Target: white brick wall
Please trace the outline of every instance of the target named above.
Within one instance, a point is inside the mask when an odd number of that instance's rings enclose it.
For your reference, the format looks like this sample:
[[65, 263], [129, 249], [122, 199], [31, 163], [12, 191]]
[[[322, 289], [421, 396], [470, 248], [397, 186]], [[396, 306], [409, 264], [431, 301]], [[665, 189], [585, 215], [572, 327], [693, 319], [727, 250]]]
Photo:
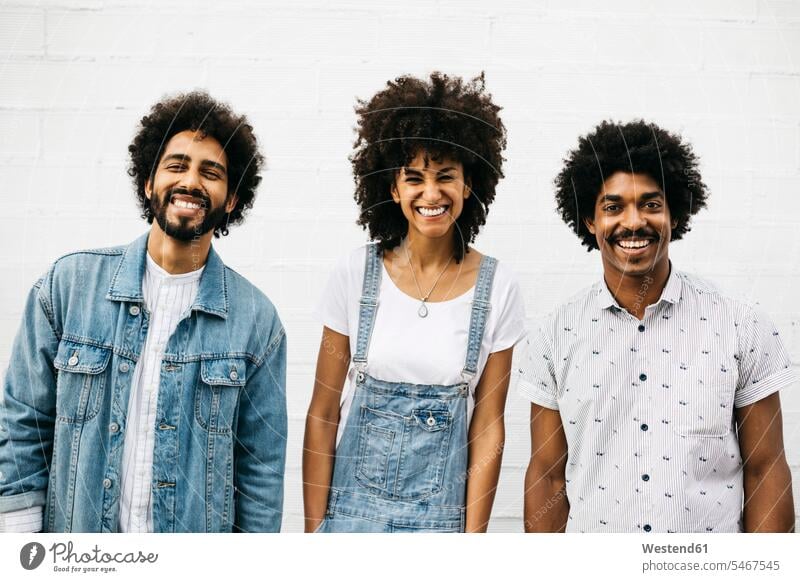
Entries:
[[[163, 94], [202, 86], [250, 116], [269, 162], [256, 207], [246, 223], [217, 245], [226, 260], [269, 294], [281, 311], [290, 339], [289, 400], [290, 420], [285, 531], [301, 530], [301, 448], [304, 414], [309, 401], [320, 328], [308, 315], [334, 260], [366, 239], [356, 225], [348, 156], [353, 139], [355, 97], [368, 97], [394, 75], [440, 70], [470, 76], [484, 69], [509, 131], [506, 176], [478, 247], [512, 264], [522, 281], [530, 317], [542, 313], [600, 274], [599, 256], [586, 253], [554, 212], [551, 183], [566, 150], [601, 118], [645, 117], [684, 133], [696, 145], [713, 198], [686, 240], [672, 246], [678, 267], [703, 273], [732, 291], [758, 299], [778, 323], [796, 365], [800, 365], [800, 237], [796, 226], [800, 203], [800, 2], [793, 0], [624, 0], [434, 1], [414, 0], [261, 2], [256, 0], [154, 2], [127, 0], [6, 0], [0, 8], [0, 174], [5, 212], [0, 217], [0, 365], [4, 371], [29, 284], [60, 254], [77, 248], [119, 244], [143, 231], [125, 169], [126, 149], [138, 118]], [[507, 449], [491, 530], [521, 530], [522, 480], [529, 450], [526, 405], [514, 392], [509, 396]], [[786, 446], [794, 474], [795, 498], [800, 503], [800, 396], [795, 388], [783, 395]]]

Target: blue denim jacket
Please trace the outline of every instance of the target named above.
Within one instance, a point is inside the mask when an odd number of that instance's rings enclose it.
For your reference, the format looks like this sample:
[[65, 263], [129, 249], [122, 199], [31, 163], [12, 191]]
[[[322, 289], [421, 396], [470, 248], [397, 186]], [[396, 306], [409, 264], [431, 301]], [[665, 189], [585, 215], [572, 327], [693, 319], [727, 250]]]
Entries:
[[[146, 234], [128, 246], [72, 253], [58, 260], [30, 291], [21, 328], [15, 339], [0, 406], [0, 513], [44, 504], [44, 530], [58, 532], [118, 532], [121, 465], [133, 368], [141, 357], [150, 317], [143, 303], [142, 287], [147, 241]], [[226, 266], [211, 248], [194, 304], [171, 336], [162, 361], [157, 408], [152, 480], [154, 532], [280, 531], [287, 424], [285, 397], [286, 337], [277, 312], [268, 299], [244, 278]]]

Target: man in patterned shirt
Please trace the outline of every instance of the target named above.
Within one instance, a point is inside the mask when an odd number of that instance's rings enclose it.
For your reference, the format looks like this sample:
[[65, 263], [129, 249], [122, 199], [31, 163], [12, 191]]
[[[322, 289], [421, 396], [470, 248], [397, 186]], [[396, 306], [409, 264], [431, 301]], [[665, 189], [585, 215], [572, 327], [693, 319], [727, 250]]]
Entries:
[[605, 278], [556, 309], [530, 337], [520, 371], [519, 391], [532, 402], [531, 421], [532, 453], [525, 484], [525, 531], [572, 532], [789, 532], [795, 527], [790, 473], [784, 454], [779, 390], [795, 381], [787, 354], [770, 320], [749, 305], [726, 296], [699, 278], [676, 270], [668, 258], [669, 243], [688, 232], [690, 217], [706, 205], [707, 190], [698, 172], [696, 155], [682, 139], [652, 124], [639, 121], [626, 124], [603, 122], [570, 152], [556, 181], [558, 211], [588, 249], [600, 249]]

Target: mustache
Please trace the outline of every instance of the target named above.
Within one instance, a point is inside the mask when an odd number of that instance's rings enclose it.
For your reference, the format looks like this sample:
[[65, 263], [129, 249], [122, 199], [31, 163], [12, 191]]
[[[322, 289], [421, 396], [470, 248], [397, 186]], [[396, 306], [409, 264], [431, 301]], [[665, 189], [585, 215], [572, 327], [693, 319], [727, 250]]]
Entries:
[[634, 230], [624, 229], [613, 233], [605, 239], [610, 243], [616, 243], [619, 239], [630, 238], [650, 238], [657, 242], [660, 241], [660, 236], [656, 231], [646, 228], [642, 228]]
[[201, 190], [195, 189], [190, 190], [183, 187], [175, 187], [167, 190], [165, 194], [165, 198], [167, 202], [170, 202], [175, 195], [191, 196], [193, 198], [201, 200], [203, 207], [207, 209], [211, 207], [211, 201], [209, 196]]

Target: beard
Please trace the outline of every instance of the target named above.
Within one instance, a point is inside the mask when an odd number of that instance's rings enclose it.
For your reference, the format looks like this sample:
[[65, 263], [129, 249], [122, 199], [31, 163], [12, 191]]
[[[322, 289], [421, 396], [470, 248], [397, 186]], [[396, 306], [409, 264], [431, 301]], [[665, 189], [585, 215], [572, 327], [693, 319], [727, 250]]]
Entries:
[[[150, 199], [150, 207], [156, 221], [165, 234], [181, 242], [190, 242], [224, 224], [227, 217], [224, 204], [216, 208], [212, 207], [211, 200], [204, 192], [197, 190], [189, 191], [183, 188], [168, 189], [161, 198], [155, 192]], [[194, 220], [190, 217], [180, 217], [176, 220], [167, 220], [167, 212], [171, 199], [175, 194], [189, 195], [202, 201], [204, 211], [201, 223], [190, 224]]]

